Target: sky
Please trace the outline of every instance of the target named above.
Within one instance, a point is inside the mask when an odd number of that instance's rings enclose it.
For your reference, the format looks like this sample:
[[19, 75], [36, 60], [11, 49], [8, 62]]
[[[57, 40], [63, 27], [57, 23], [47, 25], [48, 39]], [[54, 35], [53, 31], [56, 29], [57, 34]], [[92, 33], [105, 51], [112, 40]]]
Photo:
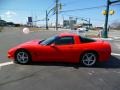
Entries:
[[[4, 20], [11, 22], [19, 23], [24, 24], [27, 22], [27, 17], [33, 17], [33, 21], [40, 20], [45, 20], [46, 9], [48, 11], [54, 7], [55, 5], [55, 0], [0, 0], [0, 17]], [[103, 26], [105, 21], [105, 17], [102, 13], [102, 11], [106, 9], [105, 7], [100, 7], [102, 8], [90, 9], [80, 10], [76, 11], [66, 12], [59, 12], [59, 23], [62, 24], [63, 20], [65, 20], [69, 19], [69, 17], [79, 18], [78, 21], [80, 23], [85, 22], [80, 19], [82, 18], [87, 19], [87, 21], [90, 17], [91, 23], [95, 26]], [[63, 5], [61, 10], [58, 11], [64, 11], [78, 9], [88, 8], [101, 6], [106, 5], [107, 0], [59, 0], [59, 4], [60, 3]], [[115, 12], [115, 14], [109, 16], [109, 24], [116, 21], [120, 21], [120, 5], [112, 5], [111, 7], [110, 5], [110, 10], [114, 10]], [[49, 15], [49, 24], [50, 24], [54, 25], [55, 21], [55, 14], [54, 16], [52, 11]], [[35, 24], [39, 25], [45, 25], [45, 21], [40, 21]], [[120, 2], [118, 3], [115, 4], [120, 4]], [[113, 0], [112, 0], [110, 1], [115, 1]]]

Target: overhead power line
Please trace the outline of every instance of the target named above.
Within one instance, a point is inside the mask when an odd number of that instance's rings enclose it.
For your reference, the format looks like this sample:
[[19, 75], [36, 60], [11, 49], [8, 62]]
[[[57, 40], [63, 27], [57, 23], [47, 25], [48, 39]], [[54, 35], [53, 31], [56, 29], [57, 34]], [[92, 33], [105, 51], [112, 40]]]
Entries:
[[[67, 16], [76, 18], [81, 19], [88, 19], [88, 18], [76, 16], [74, 15], [62, 14], [63, 16]], [[91, 20], [94, 21], [92, 20], [97, 21], [95, 20], [99, 21], [103, 22], [105, 20], [103, 19], [98, 19], [95, 18]]]
[[92, 7], [87, 8], [75, 9], [62, 11], [60, 12], [70, 12], [83, 10], [95, 9], [98, 8], [105, 7], [105, 5], [102, 6]]
[[47, 6], [47, 10], [48, 10], [54, 6], [54, 2], [50, 1], [52, 2], [49, 6], [48, 8]]
[[[103, 6], [98, 6], [85, 8], [78, 9], [66, 10], [60, 12], [72, 12], [85, 10], [97, 9], [106, 7], [106, 5], [101, 5]], [[110, 6], [115, 6], [120, 5], [120, 4], [114, 4]]]

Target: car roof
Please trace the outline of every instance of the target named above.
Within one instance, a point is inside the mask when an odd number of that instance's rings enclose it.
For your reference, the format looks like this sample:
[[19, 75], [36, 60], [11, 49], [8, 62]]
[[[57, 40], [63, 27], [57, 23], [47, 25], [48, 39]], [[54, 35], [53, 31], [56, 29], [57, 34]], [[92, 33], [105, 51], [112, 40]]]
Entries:
[[78, 35], [73, 33], [63, 32], [65, 33], [60, 33], [59, 35], [60, 37], [65, 36], [80, 36]]

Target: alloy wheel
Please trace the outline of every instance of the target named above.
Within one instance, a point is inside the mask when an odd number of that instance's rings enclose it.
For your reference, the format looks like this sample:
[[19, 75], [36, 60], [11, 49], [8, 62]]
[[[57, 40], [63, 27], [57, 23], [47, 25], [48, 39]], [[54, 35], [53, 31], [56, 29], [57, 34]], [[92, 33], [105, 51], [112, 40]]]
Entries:
[[92, 53], [85, 53], [82, 58], [82, 64], [89, 67], [95, 65], [97, 58], [96, 54]]

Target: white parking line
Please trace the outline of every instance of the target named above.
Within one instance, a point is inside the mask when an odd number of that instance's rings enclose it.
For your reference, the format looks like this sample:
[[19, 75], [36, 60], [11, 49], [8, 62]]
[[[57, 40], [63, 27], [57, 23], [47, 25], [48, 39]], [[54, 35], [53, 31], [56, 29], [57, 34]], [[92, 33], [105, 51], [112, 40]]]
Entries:
[[118, 56], [120, 56], [120, 54], [115, 53], [111, 53], [111, 55]]
[[11, 62], [0, 63], [0, 67], [9, 65], [14, 64], [12, 60]]

